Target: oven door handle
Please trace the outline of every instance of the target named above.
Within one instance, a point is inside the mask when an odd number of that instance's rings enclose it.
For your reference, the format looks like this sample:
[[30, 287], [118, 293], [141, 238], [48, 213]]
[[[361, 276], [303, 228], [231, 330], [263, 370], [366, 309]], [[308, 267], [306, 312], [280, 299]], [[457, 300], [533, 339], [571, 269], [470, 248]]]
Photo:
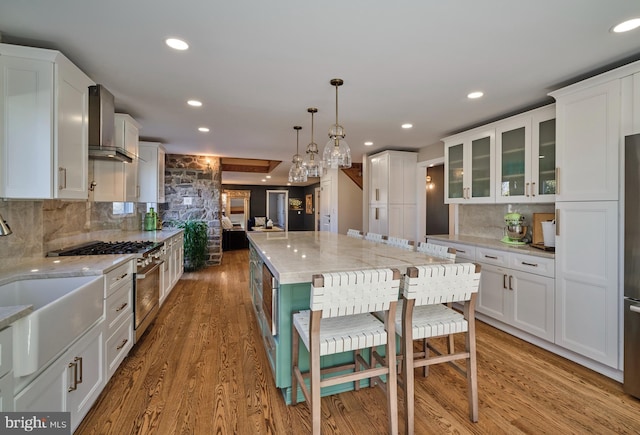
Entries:
[[151, 269], [146, 270], [145, 269], [143, 273], [136, 273], [136, 279], [142, 279], [146, 278], [146, 275], [152, 273], [161, 266], [164, 262], [165, 261], [157, 261], [159, 262], [154, 262], [153, 267], [149, 268]]

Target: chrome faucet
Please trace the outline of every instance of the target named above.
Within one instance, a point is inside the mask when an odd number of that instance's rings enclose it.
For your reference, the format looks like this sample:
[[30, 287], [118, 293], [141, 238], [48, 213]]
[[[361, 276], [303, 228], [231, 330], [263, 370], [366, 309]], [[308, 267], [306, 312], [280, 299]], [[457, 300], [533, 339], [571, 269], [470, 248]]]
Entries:
[[12, 234], [12, 231], [6, 222], [0, 214], [0, 236], [6, 236]]

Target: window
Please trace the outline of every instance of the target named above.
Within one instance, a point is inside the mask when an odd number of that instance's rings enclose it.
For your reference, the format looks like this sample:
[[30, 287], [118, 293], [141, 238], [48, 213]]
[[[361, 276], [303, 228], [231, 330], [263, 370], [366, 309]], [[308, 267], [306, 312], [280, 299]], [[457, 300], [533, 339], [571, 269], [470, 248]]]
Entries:
[[126, 215], [133, 214], [134, 212], [134, 203], [130, 202], [113, 202], [113, 214], [116, 215]]

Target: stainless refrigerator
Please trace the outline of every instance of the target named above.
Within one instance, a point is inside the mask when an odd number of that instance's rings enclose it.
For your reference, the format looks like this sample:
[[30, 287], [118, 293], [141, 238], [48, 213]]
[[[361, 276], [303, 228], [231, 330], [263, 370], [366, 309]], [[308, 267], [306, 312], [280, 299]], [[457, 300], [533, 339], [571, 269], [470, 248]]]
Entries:
[[624, 391], [640, 399], [640, 134], [625, 137], [625, 218], [624, 241]]

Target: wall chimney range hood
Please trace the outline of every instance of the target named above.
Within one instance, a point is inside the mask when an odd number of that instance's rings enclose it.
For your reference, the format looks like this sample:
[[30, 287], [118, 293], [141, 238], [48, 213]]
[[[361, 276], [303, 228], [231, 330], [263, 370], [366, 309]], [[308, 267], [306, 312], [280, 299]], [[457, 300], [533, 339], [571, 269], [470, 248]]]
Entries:
[[94, 86], [89, 86], [89, 124], [88, 122], [89, 159], [95, 159], [125, 162], [130, 163], [136, 156], [128, 152], [123, 148], [116, 147], [115, 142], [115, 113], [114, 96], [103, 86], [98, 84]]

